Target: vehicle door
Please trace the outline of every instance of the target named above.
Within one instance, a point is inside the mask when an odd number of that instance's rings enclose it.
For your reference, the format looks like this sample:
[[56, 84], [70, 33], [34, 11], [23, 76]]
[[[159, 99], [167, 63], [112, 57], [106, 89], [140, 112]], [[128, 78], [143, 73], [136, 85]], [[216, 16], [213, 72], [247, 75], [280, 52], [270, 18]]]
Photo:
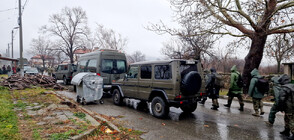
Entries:
[[139, 66], [135, 65], [131, 65], [128, 72], [126, 77], [124, 79], [122, 86], [122, 90], [125, 96], [130, 97], [136, 97], [136, 95], [138, 91], [138, 76]]
[[55, 74], [56, 78], [59, 80], [61, 80], [63, 78], [62, 75], [62, 66], [64, 65], [59, 65], [57, 68], [57, 70]]
[[69, 77], [69, 65], [63, 65], [62, 70], [62, 79], [64, 75], [65, 76], [67, 80]]
[[138, 98], [142, 99], [146, 99], [146, 100], [148, 99], [151, 92], [152, 80], [152, 65], [141, 65], [140, 70], [140, 75], [138, 85]]

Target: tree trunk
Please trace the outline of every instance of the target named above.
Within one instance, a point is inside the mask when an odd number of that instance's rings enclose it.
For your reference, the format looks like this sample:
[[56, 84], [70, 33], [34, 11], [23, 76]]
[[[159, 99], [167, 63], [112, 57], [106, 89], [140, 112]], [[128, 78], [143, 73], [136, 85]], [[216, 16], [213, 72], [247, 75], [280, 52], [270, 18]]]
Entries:
[[42, 59], [43, 66], [42, 71], [42, 76], [44, 74], [45, 68], [45, 58]]
[[255, 36], [251, 39], [252, 41], [251, 46], [249, 52], [245, 58], [245, 64], [243, 72], [243, 80], [246, 85], [244, 89], [244, 94], [247, 94], [248, 92], [248, 88], [250, 84], [251, 76], [251, 74], [250, 74], [253, 69], [256, 68], [258, 69], [260, 65], [261, 61], [263, 57], [263, 53], [265, 44], [266, 42], [267, 36], [265, 35], [261, 35], [257, 33], [257, 34], [253, 35]]
[[281, 61], [277, 61], [277, 72], [279, 75], [280, 71], [280, 67]]

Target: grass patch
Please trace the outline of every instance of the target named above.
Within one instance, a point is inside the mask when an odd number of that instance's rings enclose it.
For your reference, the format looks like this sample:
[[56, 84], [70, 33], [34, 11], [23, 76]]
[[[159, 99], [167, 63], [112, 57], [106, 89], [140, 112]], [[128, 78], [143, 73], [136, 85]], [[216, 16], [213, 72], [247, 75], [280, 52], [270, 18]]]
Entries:
[[34, 129], [33, 132], [33, 139], [36, 140], [41, 140], [41, 136], [38, 130], [36, 129]]
[[0, 87], [0, 138], [3, 139], [20, 139], [20, 136], [18, 130], [18, 119], [13, 109], [14, 106], [11, 99], [12, 99], [10, 93], [8, 89], [4, 87]]
[[86, 114], [82, 112], [75, 112], [74, 115], [75, 116], [81, 119], [84, 119], [86, 116]]
[[8, 75], [6, 74], [0, 74], [0, 78], [8, 78]]
[[50, 139], [53, 140], [64, 140], [68, 139], [72, 136], [78, 134], [76, 133], [81, 133], [75, 130], [69, 130], [69, 131], [62, 133], [57, 133], [51, 134]]

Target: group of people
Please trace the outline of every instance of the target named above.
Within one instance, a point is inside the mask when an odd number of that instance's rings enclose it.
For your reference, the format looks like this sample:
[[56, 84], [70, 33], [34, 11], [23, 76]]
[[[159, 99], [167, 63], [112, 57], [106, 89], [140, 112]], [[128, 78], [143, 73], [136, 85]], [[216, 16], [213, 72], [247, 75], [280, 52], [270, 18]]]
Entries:
[[[294, 140], [294, 84], [291, 84], [291, 79], [288, 75], [284, 74], [280, 76], [275, 76], [271, 78], [271, 80], [274, 98], [274, 103], [270, 111], [268, 119], [267, 124], [271, 126], [275, 123], [275, 114], [280, 111], [284, 112], [285, 130], [279, 133], [286, 136], [290, 139]], [[251, 70], [251, 79], [248, 91], [248, 95], [252, 98], [254, 113], [251, 115], [258, 117], [264, 115], [263, 104], [262, 99], [267, 91], [267, 86], [260, 88], [260, 84], [263, 78], [257, 69]], [[219, 98], [219, 92], [223, 84], [220, 76], [213, 67], [212, 69], [211, 67], [210, 72], [206, 70], [205, 73], [206, 73], [205, 78], [207, 96], [204, 97], [200, 103], [204, 104], [208, 97], [212, 99], [212, 108], [210, 109], [216, 110], [220, 107], [217, 99]], [[233, 98], [237, 96], [240, 106], [239, 110], [244, 112], [244, 104], [242, 94], [243, 93], [242, 89], [244, 85], [242, 81], [240, 73], [237, 70], [235, 64], [231, 69], [230, 84], [228, 94], [228, 102], [224, 106], [230, 109]], [[290, 131], [293, 134], [290, 138]]]
[[5, 66], [7, 65], [3, 65], [2, 68], [0, 66], [0, 74], [8, 74], [9, 76], [13, 74], [16, 74], [17, 70], [17, 69], [16, 65], [11, 67], [10, 65]]
[[[216, 110], [219, 108], [219, 104], [217, 99], [219, 98], [219, 92], [220, 90], [224, 85], [222, 78], [216, 71], [214, 68], [210, 68], [210, 74], [209, 71], [205, 70], [205, 82], [206, 96], [203, 97], [202, 101], [198, 102], [201, 104], [205, 104], [206, 99], [207, 101], [207, 96], [212, 99], [213, 104], [211, 109]], [[238, 82], [240, 74], [237, 70], [237, 67], [234, 65], [231, 69], [230, 83], [230, 87], [228, 93], [228, 103], [223, 106], [225, 106], [229, 108], [231, 107], [231, 104], [234, 97], [237, 97], [239, 101], [240, 105], [240, 106], [239, 110], [242, 111], [244, 110], [244, 104], [243, 99], [241, 94], [243, 93], [242, 90], [242, 85], [241, 88], [238, 84]]]

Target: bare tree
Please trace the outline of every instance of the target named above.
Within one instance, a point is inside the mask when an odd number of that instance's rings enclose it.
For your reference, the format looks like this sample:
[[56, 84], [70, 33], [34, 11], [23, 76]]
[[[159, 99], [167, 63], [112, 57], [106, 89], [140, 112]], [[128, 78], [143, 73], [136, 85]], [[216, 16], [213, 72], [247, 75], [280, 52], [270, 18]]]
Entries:
[[266, 46], [265, 49], [266, 55], [267, 57], [275, 59], [277, 63], [277, 73], [280, 73], [281, 67], [281, 62], [285, 59], [290, 59], [290, 57], [294, 55], [294, 43], [293, 36], [292, 36], [289, 34], [283, 34], [281, 35], [274, 35], [270, 41]]
[[123, 51], [125, 48], [127, 44], [127, 39], [121, 36], [123, 35], [120, 34], [115, 32], [114, 30], [105, 28], [103, 25], [99, 25], [99, 23], [96, 32], [95, 39], [96, 37], [97, 43], [99, 48], [110, 49]]
[[31, 47], [29, 51], [27, 52], [30, 53], [36, 56], [40, 56], [41, 61], [42, 59], [42, 65], [44, 70], [46, 67], [46, 62], [45, 62], [49, 57], [50, 56], [52, 55], [52, 50], [49, 48], [53, 47], [49, 45], [52, 43], [44, 37], [40, 36], [36, 39], [32, 39], [31, 43]]
[[136, 51], [132, 54], [127, 56], [128, 60], [129, 63], [133, 63], [143, 61], [147, 60], [145, 58], [145, 54], [144, 54], [140, 51]]
[[62, 9], [60, 13], [54, 14], [50, 16], [49, 21], [49, 26], [43, 26], [42, 29], [43, 31], [48, 32], [54, 37], [59, 38], [57, 48], [59, 49], [66, 54], [69, 58], [71, 63], [75, 62], [74, 61], [74, 54], [73, 54], [75, 50], [86, 45], [82, 44], [87, 40], [87, 37], [90, 32], [88, 28], [87, 22], [87, 18], [86, 13], [83, 9], [79, 7], [71, 8], [66, 7]]
[[186, 46], [182, 41], [177, 38], [172, 38], [170, 41], [166, 42], [163, 43], [163, 48], [161, 48], [161, 53], [171, 59], [180, 59], [184, 58], [183, 56], [186, 52]]
[[187, 59], [191, 59], [201, 60], [204, 56], [205, 55], [213, 56], [214, 55], [211, 50], [215, 42], [216, 41], [211, 39], [212, 36], [209, 36], [208, 34], [201, 36], [180, 36], [176, 38], [172, 38], [170, 41], [163, 43], [163, 47], [161, 50], [162, 54], [172, 59], [182, 59], [180, 58]]
[[[234, 37], [248, 37], [251, 41], [251, 45], [249, 49], [249, 52], [245, 58], [245, 64], [243, 74], [243, 79], [248, 87], [250, 80], [250, 73], [254, 68], [258, 68], [261, 62], [263, 55], [265, 45], [268, 35], [294, 32], [294, 24], [293, 20], [294, 10], [294, 1], [290, 0], [258, 0], [254, 1], [250, 0], [246, 0], [242, 1], [238, 0], [230, 1], [232, 0], [172, 0], [171, 2], [175, 11], [177, 12], [177, 18], [181, 23], [190, 22], [194, 24], [194, 35], [199, 35], [209, 33], [219, 35], [230, 35]], [[155, 24], [153, 27], [154, 30], [166, 32], [171, 32], [171, 30], [165, 26]], [[278, 24], [272, 24], [273, 20], [279, 21]], [[245, 87], [245, 89], [245, 94], [247, 91]]]

